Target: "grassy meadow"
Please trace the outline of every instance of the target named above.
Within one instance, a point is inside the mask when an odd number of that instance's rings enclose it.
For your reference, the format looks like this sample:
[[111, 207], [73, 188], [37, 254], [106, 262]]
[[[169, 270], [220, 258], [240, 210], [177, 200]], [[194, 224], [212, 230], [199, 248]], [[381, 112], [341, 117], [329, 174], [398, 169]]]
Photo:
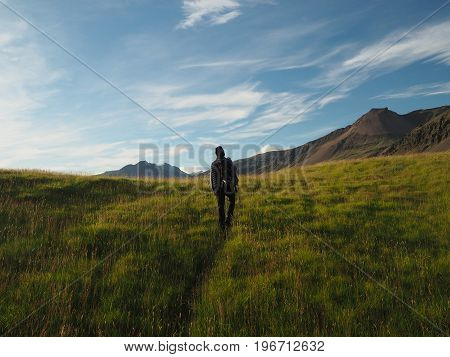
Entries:
[[445, 153], [336, 162], [309, 166], [289, 169], [270, 174], [241, 178], [234, 227], [225, 237], [217, 227], [216, 204], [207, 178], [178, 180], [137, 180], [63, 175], [29, 171], [0, 171], [0, 334], [8, 336], [181, 336], [444, 336], [448, 335], [449, 274], [450, 266], [449, 250], [450, 152]]

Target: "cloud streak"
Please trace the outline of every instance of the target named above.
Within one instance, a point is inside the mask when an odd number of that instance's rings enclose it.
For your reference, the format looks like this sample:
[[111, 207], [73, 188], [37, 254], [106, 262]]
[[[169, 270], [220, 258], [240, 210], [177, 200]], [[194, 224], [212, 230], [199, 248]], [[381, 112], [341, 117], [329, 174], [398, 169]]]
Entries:
[[134, 90], [141, 103], [157, 112], [159, 117], [166, 122], [176, 127], [182, 127], [201, 122], [205, 122], [216, 123], [216, 126], [224, 125], [228, 125], [234, 122], [248, 117], [263, 101], [265, 93], [257, 89], [257, 84], [245, 83], [214, 93], [186, 94], [179, 86], [165, 87], [160, 92], [158, 86], [141, 85]]
[[450, 82], [439, 82], [433, 83], [423, 84], [411, 86], [403, 90], [397, 91], [392, 91], [382, 94], [375, 96], [371, 99], [403, 99], [420, 96], [431, 96], [449, 94], [450, 92]]
[[301, 122], [313, 108], [308, 108], [313, 98], [311, 94], [288, 92], [274, 92], [270, 90], [261, 88], [261, 83], [243, 83], [215, 93], [188, 94], [190, 89], [175, 85], [164, 87], [159, 92], [159, 86], [141, 85], [134, 88], [135, 97], [146, 106], [151, 107], [162, 120], [177, 128], [190, 128], [196, 125], [207, 128], [217, 136], [227, 139], [239, 139], [260, 137], [279, 127], [284, 121], [301, 113], [292, 123]]
[[242, 13], [237, 9], [240, 7], [240, 3], [235, 0], [184, 0], [182, 8], [183, 10], [184, 18], [177, 26], [178, 29], [187, 29], [193, 27], [198, 24], [204, 22], [215, 25], [224, 24], [239, 16]]
[[242, 15], [242, 8], [246, 6], [249, 7], [255, 6], [261, 4], [276, 5], [276, 2], [272, 0], [183, 0], [182, 10], [184, 18], [176, 27], [176, 29], [186, 29], [194, 27], [201, 24], [214, 25], [223, 25]]
[[[310, 84], [315, 87], [332, 87], [351, 75], [351, 79], [342, 87], [341, 91], [346, 92], [355, 88], [363, 82], [372, 77], [378, 75], [391, 72], [416, 62], [421, 61], [432, 61], [447, 65], [450, 65], [450, 19], [442, 22], [426, 26], [409, 34], [396, 44], [396, 41], [402, 36], [403, 32], [396, 31], [388, 35], [382, 39], [370, 45], [364, 47], [351, 56], [331, 67], [327, 72], [311, 81]], [[356, 74], [352, 76], [351, 74], [361, 68], [364, 68]]]

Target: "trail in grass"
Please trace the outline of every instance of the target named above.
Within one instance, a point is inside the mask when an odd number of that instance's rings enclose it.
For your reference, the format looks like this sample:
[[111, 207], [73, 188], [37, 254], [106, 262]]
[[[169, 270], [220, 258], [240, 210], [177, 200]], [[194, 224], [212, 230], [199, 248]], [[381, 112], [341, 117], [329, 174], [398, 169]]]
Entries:
[[217, 232], [215, 229], [211, 229], [211, 233], [217, 241], [217, 244], [214, 250], [209, 257], [209, 261], [203, 266], [196, 279], [193, 286], [189, 290], [186, 303], [187, 307], [187, 311], [182, 321], [180, 331], [176, 334], [183, 336], [190, 335], [190, 331], [195, 317], [194, 313], [195, 307], [202, 298], [202, 294], [206, 286], [208, 285], [211, 273], [217, 264], [217, 260], [225, 246], [226, 242], [232, 238], [232, 232], [230, 231], [226, 234], [221, 232]]
[[242, 192], [237, 206], [236, 223], [231, 236], [217, 256], [216, 262], [200, 287], [193, 306], [194, 312], [189, 332], [190, 335], [269, 335], [279, 330], [283, 334], [292, 334], [300, 323], [307, 325], [307, 316], [300, 316], [296, 313], [302, 309], [301, 296], [304, 292], [299, 282], [301, 271], [292, 262], [294, 255], [303, 251], [306, 255], [310, 254], [310, 249], [302, 244], [305, 237], [303, 233], [295, 233], [291, 232], [292, 220], [291, 216], [295, 212], [302, 221], [310, 221], [314, 213], [310, 197], [306, 195], [302, 183], [297, 181], [288, 186], [284, 183], [271, 183], [270, 190], [255, 183], [254, 189], [259, 191], [257, 196], [250, 190]]

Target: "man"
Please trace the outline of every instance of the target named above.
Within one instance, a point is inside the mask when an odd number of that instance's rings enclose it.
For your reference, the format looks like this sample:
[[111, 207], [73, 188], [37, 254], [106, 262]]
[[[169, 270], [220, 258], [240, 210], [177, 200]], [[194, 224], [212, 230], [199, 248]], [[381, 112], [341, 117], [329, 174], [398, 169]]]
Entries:
[[[221, 229], [224, 230], [226, 228], [231, 226], [234, 212], [236, 195], [238, 183], [236, 168], [230, 158], [225, 158], [225, 153], [222, 147], [218, 146], [215, 151], [217, 157], [211, 166], [211, 187], [216, 196], [218, 205], [219, 223]], [[229, 205], [226, 220], [225, 217], [225, 195], [229, 200]]]

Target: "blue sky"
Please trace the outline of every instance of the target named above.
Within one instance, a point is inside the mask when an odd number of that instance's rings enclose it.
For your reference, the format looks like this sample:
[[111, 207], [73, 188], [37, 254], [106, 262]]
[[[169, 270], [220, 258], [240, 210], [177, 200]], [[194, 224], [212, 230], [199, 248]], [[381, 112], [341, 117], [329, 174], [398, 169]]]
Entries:
[[[35, 168], [71, 172], [98, 173], [139, 161], [139, 144], [149, 143], [146, 160], [157, 163], [170, 162], [190, 172], [206, 165], [212, 156], [210, 149], [219, 144], [228, 145], [233, 159], [278, 147], [297, 146], [351, 123], [372, 107], [388, 107], [399, 113], [450, 104], [450, 5], [445, 7], [398, 42], [405, 33], [442, 5], [445, 1], [369, 1], [198, 0], [194, 1], [132, 0], [106, 0], [88, 1], [44, 0], [37, 2], [21, 0], [0, 0], [13, 8], [156, 116], [193, 145], [195, 155], [177, 146], [185, 142], [4, 7], [0, 5], [0, 168]], [[360, 70], [327, 96], [322, 96], [362, 66]], [[246, 146], [249, 150], [238, 150], [236, 145]]]

